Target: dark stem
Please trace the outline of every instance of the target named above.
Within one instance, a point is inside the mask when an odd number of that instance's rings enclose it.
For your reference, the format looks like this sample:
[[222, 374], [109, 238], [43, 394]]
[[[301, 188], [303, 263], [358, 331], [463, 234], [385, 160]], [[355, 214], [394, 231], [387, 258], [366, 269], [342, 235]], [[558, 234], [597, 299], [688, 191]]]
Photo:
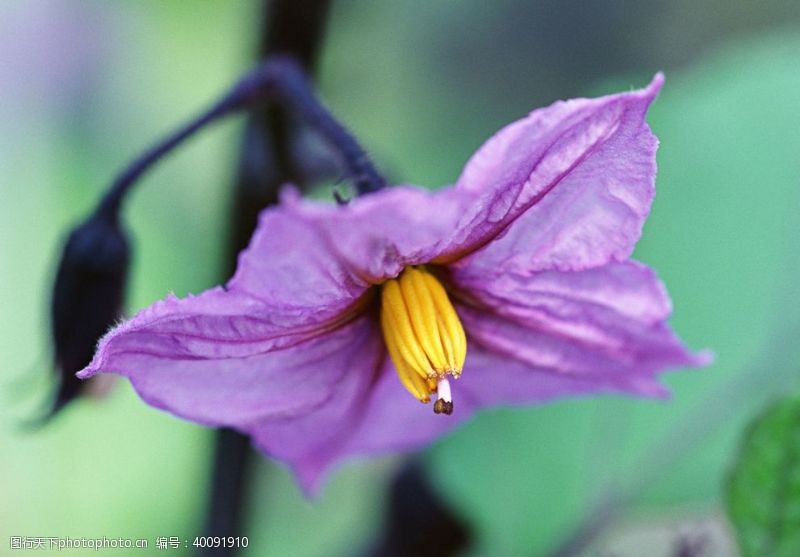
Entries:
[[[203, 532], [203, 536], [223, 537], [244, 535], [241, 528], [246, 496], [245, 490], [250, 469], [250, 441], [248, 437], [230, 429], [220, 429], [215, 434], [214, 461], [206, 522]], [[207, 548], [201, 552], [216, 555], [234, 555], [238, 548]]]
[[131, 163], [114, 181], [102, 199], [96, 212], [105, 216], [115, 216], [119, 210], [123, 198], [132, 185], [151, 167], [162, 158], [187, 139], [206, 126], [231, 112], [236, 108], [232, 98], [227, 97], [200, 116], [185, 125], [151, 148], [146, 151]]
[[[230, 276], [235, 269], [238, 252], [245, 248], [256, 226], [259, 212], [266, 206], [276, 203], [280, 186], [287, 181], [296, 181], [295, 166], [289, 155], [290, 117], [280, 104], [257, 109], [247, 123], [233, 197], [228, 252], [226, 258], [226, 276]], [[247, 534], [243, 529], [243, 514], [252, 466], [253, 454], [248, 436], [229, 429], [219, 429], [216, 434], [214, 461], [205, 531], [209, 535], [238, 536]], [[329, 0], [275, 0], [264, 2], [264, 25], [258, 57], [264, 59], [273, 54], [291, 54], [309, 73], [313, 70], [319, 45], [323, 37], [326, 18], [329, 8]], [[238, 550], [231, 548], [213, 555], [235, 555]]]
[[[294, 123], [283, 106], [276, 104], [257, 109], [247, 121], [238, 173], [236, 180], [231, 217], [231, 232], [226, 264], [227, 268], [226, 277], [232, 275], [236, 266], [237, 254], [246, 247], [257, 224], [258, 215], [264, 207], [277, 203], [279, 189], [286, 181], [302, 185], [296, 165], [291, 156], [289, 146]], [[318, 49], [323, 37], [330, 4], [329, 0], [266, 0], [263, 4], [261, 39], [258, 48], [258, 58], [262, 61], [275, 54], [294, 56], [298, 63], [311, 75], [315, 69]]]
[[276, 66], [284, 65], [281, 72], [284, 78], [277, 82], [280, 97], [312, 128], [325, 138], [336, 150], [342, 159], [346, 170], [354, 184], [359, 195], [374, 192], [386, 186], [385, 180], [375, 167], [365, 151], [347, 129], [338, 122], [314, 95], [313, 88], [305, 75], [291, 59], [278, 58], [274, 62]]
[[319, 46], [324, 36], [325, 26], [330, 9], [330, 0], [273, 0], [264, 2], [264, 26], [262, 30], [258, 53], [261, 60], [276, 54], [289, 54], [295, 57], [301, 65], [311, 73], [315, 70], [318, 57]]
[[383, 532], [376, 543], [365, 553], [364, 557], [403, 557], [412, 555], [416, 557], [451, 557], [459, 554], [470, 544], [472, 535], [469, 526], [445, 504], [445, 502], [433, 488], [423, 469], [423, 465], [415, 458], [410, 458], [396, 476], [390, 488]]

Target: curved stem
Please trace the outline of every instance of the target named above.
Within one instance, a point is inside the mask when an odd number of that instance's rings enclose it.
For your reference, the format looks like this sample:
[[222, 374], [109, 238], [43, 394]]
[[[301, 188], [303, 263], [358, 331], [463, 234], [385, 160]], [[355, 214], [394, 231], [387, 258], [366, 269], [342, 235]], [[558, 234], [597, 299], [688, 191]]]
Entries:
[[103, 197], [96, 213], [106, 216], [113, 216], [119, 209], [123, 198], [132, 185], [153, 165], [187, 139], [206, 126], [234, 110], [233, 104], [227, 98], [215, 105], [200, 116], [185, 125], [154, 146], [144, 152], [119, 174]]
[[370, 193], [385, 186], [385, 181], [355, 138], [327, 109], [317, 97], [303, 69], [293, 57], [284, 54], [269, 59], [244, 76], [221, 100], [199, 116], [173, 133], [137, 158], [115, 180], [97, 208], [99, 213], [110, 214], [118, 211], [124, 197], [133, 185], [146, 171], [163, 157], [207, 125], [231, 113], [254, 108], [266, 102], [278, 102], [293, 112], [324, 137], [338, 153], [359, 194]]

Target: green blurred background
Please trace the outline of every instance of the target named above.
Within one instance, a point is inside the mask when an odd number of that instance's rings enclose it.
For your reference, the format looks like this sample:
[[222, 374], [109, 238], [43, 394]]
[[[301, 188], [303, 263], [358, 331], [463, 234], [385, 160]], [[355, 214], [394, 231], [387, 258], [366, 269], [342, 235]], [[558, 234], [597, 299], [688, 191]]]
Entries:
[[[476, 539], [469, 556], [539, 555], [558, 547], [610, 492], [630, 501], [587, 555], [614, 550], [620, 556], [663, 553], [643, 533], [703, 528], [725, 531], [719, 508], [720, 493], [744, 424], [766, 401], [796, 385], [800, 302], [797, 213], [800, 199], [800, 2], [543, 1], [335, 0], [320, 68], [321, 95], [395, 179], [434, 187], [454, 181], [467, 157], [497, 128], [554, 99], [606, 93], [645, 85], [656, 71], [665, 70], [668, 80], [648, 119], [661, 141], [656, 201], [635, 256], [658, 269], [674, 300], [674, 326], [693, 348], [711, 347], [718, 357], [712, 368], [667, 376], [673, 399], [660, 403], [612, 397], [560, 402], [539, 408], [489, 410], [421, 455], [437, 489], [474, 529]], [[3, 0], [0, 4], [0, 480], [0, 554], [7, 553], [9, 535], [147, 538], [199, 535], [211, 454], [211, 432], [143, 405], [123, 381], [105, 399], [75, 403], [49, 427], [34, 433], [19, 430], [48, 381], [47, 310], [55, 263], [65, 230], [89, 211], [108, 180], [139, 150], [212, 100], [253, 61], [261, 9], [258, 1]], [[232, 119], [203, 134], [147, 176], [126, 212], [136, 244], [128, 308], [130, 312], [165, 296], [199, 291], [218, 282], [223, 254], [228, 192], [234, 177], [242, 120]], [[259, 459], [248, 507], [249, 556], [355, 555], [378, 534], [386, 486], [402, 458], [347, 463], [334, 473], [319, 500], [307, 501], [281, 465]], [[732, 554], [719, 539], [715, 556]], [[113, 555], [142, 555], [141, 550], [116, 550]], [[666, 556], [673, 538], [661, 535]]]

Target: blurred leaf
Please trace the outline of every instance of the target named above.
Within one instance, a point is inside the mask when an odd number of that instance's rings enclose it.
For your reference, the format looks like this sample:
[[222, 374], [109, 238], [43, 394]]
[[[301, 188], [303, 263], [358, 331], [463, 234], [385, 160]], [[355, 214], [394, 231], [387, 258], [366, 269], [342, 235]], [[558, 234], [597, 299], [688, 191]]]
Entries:
[[729, 516], [736, 529], [742, 552], [747, 557], [795, 557], [800, 554], [800, 396], [795, 395], [775, 403], [753, 421], [746, 433], [739, 458], [732, 473], [727, 489], [726, 505]]

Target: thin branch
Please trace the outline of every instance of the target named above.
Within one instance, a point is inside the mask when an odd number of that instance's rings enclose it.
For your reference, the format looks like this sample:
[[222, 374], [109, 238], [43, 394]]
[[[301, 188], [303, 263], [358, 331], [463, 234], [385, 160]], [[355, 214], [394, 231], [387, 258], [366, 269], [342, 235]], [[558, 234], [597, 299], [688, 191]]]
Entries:
[[115, 180], [102, 200], [97, 212], [108, 214], [117, 213], [125, 195], [141, 176], [158, 161], [200, 130], [223, 117], [236, 112], [256, 108], [268, 102], [276, 102], [290, 110], [321, 135], [341, 157], [348, 176], [352, 179], [359, 194], [370, 193], [385, 186], [385, 181], [375, 168], [365, 151], [353, 136], [329, 111], [319, 100], [304, 70], [294, 58], [286, 55], [277, 55], [264, 62], [247, 74], [217, 103], [134, 160]]

